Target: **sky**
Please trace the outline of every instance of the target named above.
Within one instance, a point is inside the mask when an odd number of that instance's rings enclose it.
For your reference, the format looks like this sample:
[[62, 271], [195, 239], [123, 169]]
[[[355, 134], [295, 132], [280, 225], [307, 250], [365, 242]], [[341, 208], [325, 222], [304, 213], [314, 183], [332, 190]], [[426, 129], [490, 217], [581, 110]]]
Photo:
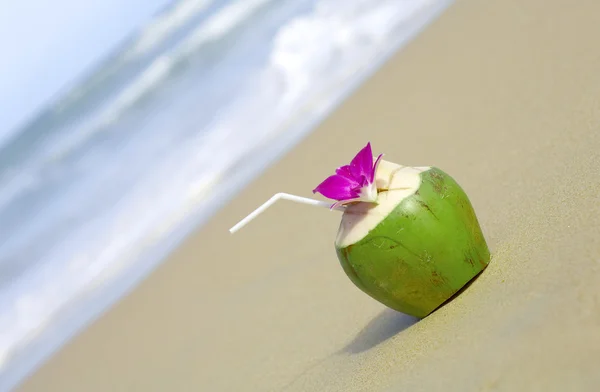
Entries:
[[0, 2], [0, 141], [16, 131], [37, 112], [47, 105], [58, 94], [77, 80], [128, 36], [148, 21], [171, 0], [17, 0]]

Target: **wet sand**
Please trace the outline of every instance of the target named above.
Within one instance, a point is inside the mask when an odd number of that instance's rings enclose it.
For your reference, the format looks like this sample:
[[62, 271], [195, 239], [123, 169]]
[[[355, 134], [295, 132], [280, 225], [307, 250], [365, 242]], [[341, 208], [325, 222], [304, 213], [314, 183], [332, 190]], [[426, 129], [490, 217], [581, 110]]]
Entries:
[[[596, 391], [600, 383], [600, 112], [600, 2], [584, 0], [573, 4], [562, 1], [460, 0], [381, 69], [316, 130], [192, 236], [138, 288], [66, 346], [21, 387], [21, 391], [563, 391]], [[355, 288], [342, 271], [333, 248], [339, 213], [281, 202], [233, 237], [227, 229], [274, 193], [283, 191], [310, 196], [310, 190], [335, 168], [350, 159], [368, 140], [391, 161], [414, 166], [435, 165], [453, 176], [469, 194], [494, 257], [489, 267], [466, 291], [421, 322], [385, 308]]]

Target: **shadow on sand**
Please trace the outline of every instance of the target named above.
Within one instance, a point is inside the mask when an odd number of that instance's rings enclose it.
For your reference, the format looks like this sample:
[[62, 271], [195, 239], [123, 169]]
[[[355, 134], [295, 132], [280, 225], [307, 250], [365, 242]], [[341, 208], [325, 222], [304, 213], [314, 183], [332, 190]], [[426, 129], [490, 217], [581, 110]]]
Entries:
[[[341, 353], [350, 354], [356, 354], [364, 352], [380, 344], [417, 323], [421, 319], [386, 308], [367, 324], [348, 345], [341, 350]], [[480, 277], [481, 273], [471, 280], [456, 293], [429, 315], [432, 315], [440, 309], [448, 304], [463, 293]]]
[[389, 309], [385, 309], [366, 325], [357, 335], [341, 352], [348, 354], [357, 354], [368, 350], [376, 346], [413, 325], [420, 319]]

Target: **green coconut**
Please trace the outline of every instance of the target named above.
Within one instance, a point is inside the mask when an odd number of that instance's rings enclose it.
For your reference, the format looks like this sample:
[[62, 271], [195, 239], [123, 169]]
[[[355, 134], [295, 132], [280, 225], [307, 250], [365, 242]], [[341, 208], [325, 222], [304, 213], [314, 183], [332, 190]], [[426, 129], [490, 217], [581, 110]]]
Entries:
[[459, 291], [463, 286], [485, 269], [490, 260], [490, 253], [471, 203], [462, 188], [446, 173], [436, 167], [412, 167], [402, 166], [386, 161], [381, 161], [376, 174], [377, 187], [380, 191], [377, 204], [360, 202], [348, 206], [344, 212], [335, 243], [336, 252], [345, 273], [358, 288], [376, 300], [397, 311], [422, 318], [428, 315]]

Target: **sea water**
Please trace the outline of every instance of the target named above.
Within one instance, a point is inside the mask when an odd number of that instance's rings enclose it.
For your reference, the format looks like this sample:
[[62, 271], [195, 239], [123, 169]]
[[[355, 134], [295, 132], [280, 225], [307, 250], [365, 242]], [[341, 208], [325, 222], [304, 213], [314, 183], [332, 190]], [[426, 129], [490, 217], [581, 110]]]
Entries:
[[192, 230], [200, 225], [266, 167], [312, 130], [313, 126], [386, 59], [451, 4], [450, 0], [180, 0], [158, 15], [94, 71], [22, 129], [0, 138], [0, 390], [13, 387], [71, 336], [129, 290], [150, 271]]

